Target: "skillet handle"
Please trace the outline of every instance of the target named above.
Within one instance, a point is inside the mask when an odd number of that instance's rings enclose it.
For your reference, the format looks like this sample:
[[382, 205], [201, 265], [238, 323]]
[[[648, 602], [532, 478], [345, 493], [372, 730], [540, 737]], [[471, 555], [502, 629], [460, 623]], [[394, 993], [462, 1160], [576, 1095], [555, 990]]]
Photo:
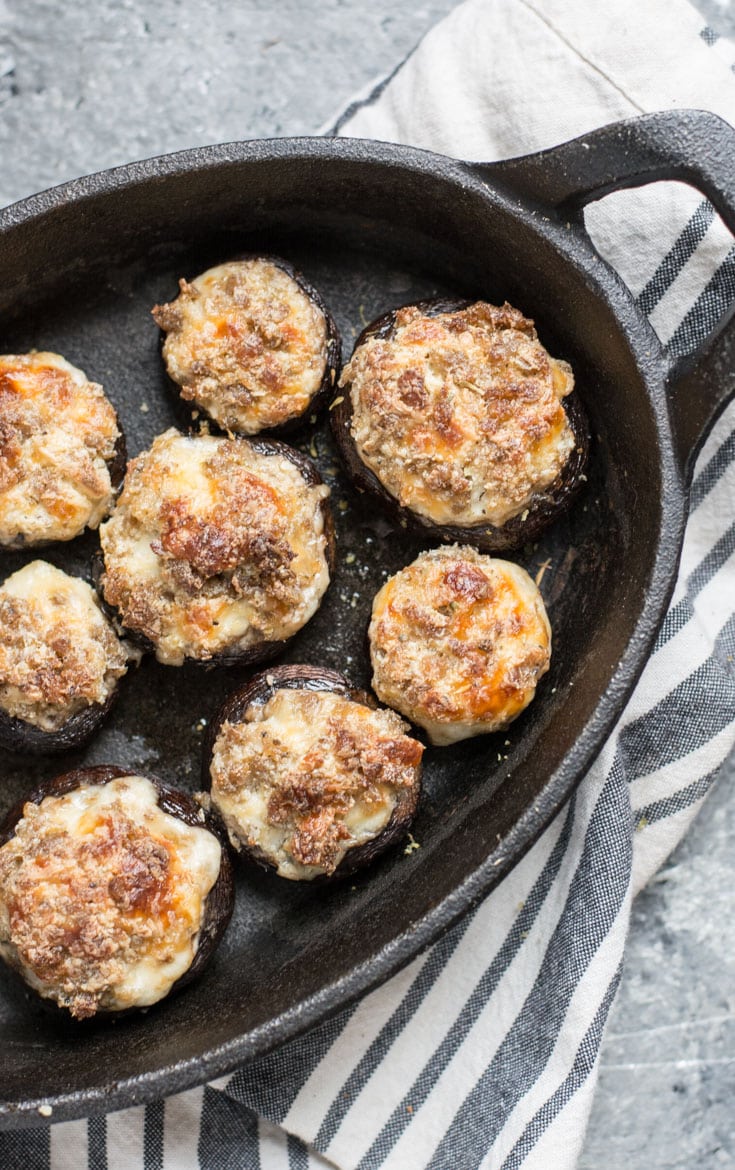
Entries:
[[[692, 109], [649, 114], [603, 127], [571, 141], [535, 154], [483, 166], [483, 175], [522, 194], [527, 201], [556, 209], [567, 221], [572, 220], [583, 226], [582, 212], [585, 205], [613, 191], [659, 180], [680, 180], [695, 187], [710, 200], [730, 230], [735, 234], [735, 129], [712, 113]], [[680, 461], [688, 480], [698, 451], [715, 420], [735, 394], [735, 303], [696, 353], [672, 361], [669, 374], [672, 419]]]

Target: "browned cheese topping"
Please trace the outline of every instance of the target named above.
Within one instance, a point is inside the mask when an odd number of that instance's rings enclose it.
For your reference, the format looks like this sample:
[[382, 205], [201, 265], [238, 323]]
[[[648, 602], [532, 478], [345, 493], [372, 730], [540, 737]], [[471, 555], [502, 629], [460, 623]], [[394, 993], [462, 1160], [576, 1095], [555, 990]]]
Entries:
[[216, 740], [211, 767], [213, 802], [224, 819], [236, 848], [244, 845], [275, 864], [281, 876], [297, 880], [332, 873], [349, 849], [373, 839], [389, 822], [401, 790], [416, 788], [423, 747], [406, 734], [407, 726], [393, 711], [375, 710], [332, 693], [281, 688], [265, 703], [252, 703], [241, 722], [223, 724]]
[[214, 836], [205, 829], [188, 826], [157, 808], [154, 785], [142, 777], [128, 777], [100, 786], [83, 786], [62, 797], [47, 797], [39, 804], [27, 803], [13, 837], [0, 850], [0, 952], [42, 996], [51, 998], [81, 1020], [100, 1010], [117, 1010], [156, 1003], [193, 962], [206, 898], [218, 875], [222, 849]]
[[186, 657], [209, 659], [219, 651], [288, 638], [305, 624], [317, 608], [329, 581], [322, 507], [328, 488], [307, 484], [299, 470], [283, 456], [259, 454], [248, 442], [203, 435], [188, 438], [172, 429], [157, 437], [150, 449], [131, 461], [115, 513], [100, 531], [105, 563], [103, 586], [105, 599], [119, 610], [124, 625], [150, 639], [161, 662], [177, 665]]
[[112, 508], [113, 492], [107, 463], [112, 460], [119, 433], [113, 408], [99, 385], [89, 382], [84, 374], [56, 354], [38, 352], [0, 357], [0, 545], [11, 545], [70, 540], [88, 526], [95, 529]]
[[413, 563], [388, 580], [375, 598], [369, 632], [373, 670], [373, 686], [380, 699], [426, 729], [432, 742], [439, 745], [503, 728], [523, 710], [533, 698], [538, 679], [547, 671], [550, 659], [551, 631], [541, 595], [528, 574], [516, 564], [482, 555], [469, 548], [447, 546], [421, 554]]
[[286, 270], [263, 258], [230, 262], [209, 270], [192, 281], [180, 280], [180, 296], [171, 303], [154, 307], [155, 322], [167, 333], [163, 353], [169, 375], [180, 386], [181, 397], [203, 407], [225, 430], [248, 434], [275, 427], [303, 413], [322, 384], [327, 358], [327, 325], [322, 311]]
[[358, 347], [342, 375], [341, 385], [350, 384], [353, 413], [351, 432], [362, 460], [400, 504], [437, 524], [500, 525], [529, 508], [534, 496], [553, 484], [576, 444], [561, 401], [573, 388], [573, 376], [568, 363], [551, 358], [539, 342], [532, 322], [511, 306], [496, 307], [482, 301], [458, 311], [428, 317], [414, 306], [398, 310], [391, 338], [370, 338]]
[[137, 653], [119, 639], [101, 609], [95, 593], [89, 585], [42, 561], [35, 561], [10, 576], [0, 588], [0, 708], [10, 715], [50, 731], [58, 729], [75, 714], [92, 704], [104, 704]]

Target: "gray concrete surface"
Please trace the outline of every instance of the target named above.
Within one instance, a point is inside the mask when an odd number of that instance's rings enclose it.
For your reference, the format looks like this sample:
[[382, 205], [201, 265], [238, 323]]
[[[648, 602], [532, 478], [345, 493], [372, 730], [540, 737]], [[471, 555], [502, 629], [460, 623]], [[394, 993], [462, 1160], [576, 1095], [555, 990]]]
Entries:
[[430, 0], [414, 5], [389, 3], [385, 0], [246, 0], [229, 4], [219, 0], [80, 0], [0, 0], [0, 205], [63, 180], [125, 162], [204, 143], [314, 132], [341, 110], [357, 89], [395, 66], [429, 27], [453, 6], [453, 0]]
[[[453, 0], [432, 0], [416, 5], [388, 0], [249, 0], [229, 4], [222, 0], [85, 0], [51, 3], [46, 0], [0, 0], [0, 206], [65, 179], [130, 160], [201, 143], [249, 137], [314, 132], [337, 113], [357, 90], [396, 65], [423, 33], [453, 5]], [[730, 791], [735, 772], [731, 761], [690, 834], [634, 908], [626, 972], [604, 1044], [601, 1077], [580, 1170], [712, 1170], [735, 1166], [735, 949], [733, 945], [735, 808]], [[722, 33], [735, 33], [735, 8], [719, 0], [697, 0], [708, 23]]]

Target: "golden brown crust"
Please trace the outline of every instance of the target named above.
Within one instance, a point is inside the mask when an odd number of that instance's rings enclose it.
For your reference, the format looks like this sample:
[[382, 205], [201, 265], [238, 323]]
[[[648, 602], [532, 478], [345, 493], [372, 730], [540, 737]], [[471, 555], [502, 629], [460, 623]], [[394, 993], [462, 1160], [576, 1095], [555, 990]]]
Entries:
[[[36, 805], [28, 806], [16, 836], [23, 849], [23, 865], [17, 866], [14, 853], [0, 851], [0, 895], [8, 908], [10, 935], [22, 963], [33, 971], [41, 982], [61, 987], [65, 1005], [77, 1019], [95, 1015], [99, 990], [118, 980], [127, 962], [138, 957], [144, 940], [148, 942], [172, 907], [171, 852], [164, 845], [154, 842], [120, 815], [108, 819], [97, 836], [79, 846], [70, 838], [56, 838], [52, 845], [35, 827], [41, 815]], [[50, 863], [67, 875], [64, 885], [38, 907], [38, 888]], [[62, 905], [65, 901], [85, 908], [84, 920], [71, 920]], [[111, 913], [111, 902], [123, 912], [141, 911], [126, 919]], [[154, 925], [153, 909], [161, 920]]]
[[105, 396], [101, 386], [88, 382], [85, 376], [58, 355], [47, 353], [0, 356], [0, 544], [10, 545], [72, 539], [87, 526], [96, 527], [112, 506], [113, 490], [110, 472], [120, 435], [114, 410]]
[[502, 729], [523, 710], [533, 697], [538, 679], [548, 668], [550, 656], [550, 628], [541, 597], [528, 575], [518, 565], [484, 556], [471, 549], [450, 546], [424, 553], [388, 581], [376, 597], [369, 631], [374, 688], [381, 699], [427, 730], [433, 743], [449, 743], [461, 737]]
[[212, 800], [223, 815], [234, 841], [267, 855], [285, 876], [303, 876], [298, 867], [311, 868], [323, 874], [332, 874], [344, 857], [346, 850], [365, 841], [361, 822], [376, 820], [375, 836], [388, 823], [402, 790], [416, 790], [423, 747], [405, 734], [406, 724], [392, 711], [371, 708], [341, 694], [293, 689], [277, 689], [266, 702], [252, 703], [237, 722], [225, 721], [219, 729], [211, 757]]
[[[324, 733], [317, 745], [304, 755], [297, 773], [289, 773], [268, 799], [267, 820], [272, 825], [292, 825], [293, 836], [288, 848], [297, 861], [306, 866], [317, 866], [332, 873], [341, 858], [341, 843], [351, 839], [351, 834], [339, 817], [360, 801], [375, 805], [382, 800], [381, 785], [396, 788], [412, 786], [422, 753], [421, 745], [408, 737], [381, 739], [363, 727], [357, 735], [354, 729], [343, 725], [339, 716], [327, 719]], [[329, 767], [328, 756], [331, 750], [336, 766]]]
[[[216, 876], [212, 866], [217, 846], [210, 843], [209, 870], [194, 873], [182, 856], [179, 840], [166, 835], [166, 817], [151, 804], [142, 824], [127, 810], [131, 784], [151, 783], [128, 777], [110, 781], [109, 800], [95, 804], [100, 788], [93, 786], [26, 804], [12, 836], [0, 849], [0, 943], [5, 956], [40, 991], [81, 1019], [118, 1006], [115, 997], [121, 995], [132, 970], [152, 962], [153, 980], [178, 952], [190, 953], [202, 920], [204, 899]], [[195, 834], [205, 830], [180, 827], [177, 832]]]
[[260, 454], [249, 442], [208, 436], [185, 437], [171, 430], [156, 439], [151, 449], [131, 461], [115, 515], [100, 530], [106, 568], [102, 580], [105, 600], [119, 611], [123, 624], [153, 642], [162, 661], [179, 662], [186, 656], [207, 659], [233, 645], [247, 646], [289, 638], [313, 614], [328, 583], [327, 542], [322, 508], [329, 490], [320, 484], [308, 484], [299, 469], [282, 456]]
[[560, 400], [574, 388], [568, 364], [551, 358], [538, 340], [532, 323], [509, 305], [498, 307], [479, 302], [451, 311], [422, 311], [421, 306], [409, 306], [394, 313], [390, 329], [369, 334], [357, 347], [340, 380], [351, 396], [351, 437], [362, 460], [399, 505], [436, 524], [469, 526], [502, 525], [528, 508], [534, 498], [557, 479], [577, 443]]
[[111, 624], [102, 612], [91, 587], [38, 560], [15, 573], [0, 588], [0, 708], [9, 715], [50, 731], [60, 727], [79, 711], [96, 704], [104, 704], [127, 669], [129, 661], [136, 656], [129, 646], [119, 640]]
[[179, 385], [181, 397], [198, 405], [225, 430], [249, 435], [277, 427], [303, 414], [321, 388], [328, 362], [329, 326], [324, 312], [285, 265], [264, 258], [252, 258], [229, 262], [204, 273], [191, 282], [181, 279], [177, 301], [153, 307], [153, 317], [167, 336], [162, 350], [170, 377]]

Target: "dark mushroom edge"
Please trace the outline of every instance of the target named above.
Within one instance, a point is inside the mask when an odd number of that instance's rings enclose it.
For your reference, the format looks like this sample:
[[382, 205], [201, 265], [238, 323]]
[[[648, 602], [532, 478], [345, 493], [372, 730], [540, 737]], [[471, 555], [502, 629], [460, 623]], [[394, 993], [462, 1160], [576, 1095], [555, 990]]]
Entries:
[[[127, 447], [125, 435], [120, 423], [119, 417], [115, 411], [118, 434], [112, 456], [107, 463], [113, 494], [113, 504], [123, 484], [127, 463]], [[20, 534], [16, 540], [5, 543], [0, 543], [0, 554], [4, 550], [9, 552], [26, 551], [36, 552], [60, 543], [69, 543], [51, 540], [28, 541]], [[77, 536], [81, 536], [87, 530], [86, 526]]]
[[[87, 1026], [100, 1018], [118, 1018], [142, 1011], [149, 1011], [199, 977], [211, 959], [229, 923], [234, 908], [235, 894], [234, 878], [227, 833], [217, 817], [199, 804], [193, 796], [172, 787], [147, 773], [112, 765], [96, 765], [77, 769], [43, 781], [10, 809], [0, 824], [0, 848], [11, 839], [28, 803], [40, 804], [46, 797], [62, 796], [83, 785], [101, 786], [112, 780], [132, 776], [139, 776], [150, 781], [158, 792], [158, 808], [190, 826], [207, 829], [217, 839], [221, 847], [220, 870], [215, 883], [208, 894], [196, 952], [190, 966], [175, 982], [164, 997], [149, 1007], [131, 1007], [116, 1011], [99, 1009], [89, 1021], [74, 1021], [79, 1026]], [[31, 988], [47, 1011], [69, 1020], [68, 1010], [41, 996]], [[15, 974], [28, 986], [21, 972], [13, 967]]]
[[10, 715], [0, 706], [0, 749], [34, 756], [61, 753], [81, 747], [91, 739], [107, 718], [117, 701], [122, 680], [118, 680], [105, 702], [92, 704], [74, 714], [57, 730], [46, 730], [25, 720]]
[[127, 463], [127, 448], [125, 435], [120, 425], [119, 418], [116, 413], [119, 434], [115, 445], [113, 456], [109, 464], [109, 469], [112, 486], [117, 495], [122, 486], [125, 475]]
[[[401, 525], [425, 532], [428, 536], [445, 542], [470, 544], [483, 552], [499, 552], [517, 549], [537, 539], [543, 531], [566, 511], [584, 484], [590, 444], [590, 430], [585, 410], [575, 388], [564, 401], [564, 407], [576, 444], [561, 472], [551, 484], [534, 498], [519, 516], [512, 517], [499, 527], [488, 524], [466, 526], [438, 524], [401, 505], [361, 459], [351, 432], [353, 412], [351, 384], [347, 383], [339, 390], [331, 408], [331, 426], [336, 445], [349, 478], [358, 489], [378, 499], [389, 515]], [[397, 308], [383, 314], [367, 326], [357, 338], [354, 350], [371, 338], [389, 339], [394, 331]], [[450, 299], [445, 298], [414, 302], [413, 306], [428, 316], [436, 316], [461, 310], [476, 302], [468, 299]]]
[[[186, 662], [209, 668], [216, 667], [248, 666], [271, 660], [279, 654], [300, 631], [296, 632], [290, 639], [265, 642], [235, 651], [223, 650], [206, 659], [187, 657]], [[237, 436], [236, 441], [249, 443], [259, 454], [284, 457], [297, 468], [308, 486], [318, 486], [324, 482], [315, 465], [309, 457], [280, 440], [256, 437]], [[92, 578], [104, 610], [113, 622], [116, 630], [145, 653], [156, 654], [156, 646], [150, 639], [131, 628], [124, 625], [116, 608], [107, 601], [104, 594], [104, 558], [101, 550], [97, 550], [92, 559]], [[336, 568], [336, 543], [334, 522], [328, 497], [320, 502], [325, 538], [325, 553], [331, 582]], [[191, 430], [189, 434], [195, 437], [198, 432]]]
[[[225, 722], [240, 722], [247, 708], [254, 704], [264, 705], [278, 690], [289, 689], [332, 693], [376, 711], [381, 707], [373, 695], [353, 686], [345, 676], [335, 670], [303, 664], [277, 666], [256, 675], [246, 684], [230, 694], [209, 722], [203, 743], [202, 786], [208, 789], [211, 785], [210, 767], [218, 733]], [[416, 783], [409, 789], [400, 789], [396, 805], [386, 826], [376, 837], [348, 850], [334, 871], [309, 879], [311, 883], [333, 882], [367, 866], [376, 858], [406, 836], [416, 813], [421, 790], [421, 764], [417, 768]], [[277, 868], [268, 855], [256, 847], [241, 844], [237, 854], [252, 861], [274, 874]], [[416, 738], [411, 728], [411, 737]]]
[[[326, 328], [326, 349], [324, 373], [319, 387], [302, 411], [277, 426], [262, 429], [257, 433], [275, 436], [286, 436], [295, 432], [326, 406], [338, 383], [342, 364], [342, 341], [335, 319], [319, 290], [298, 270], [287, 260], [270, 254], [250, 252], [240, 254], [217, 263], [224, 265], [241, 261], [258, 260], [269, 262], [289, 275], [323, 315]], [[171, 377], [164, 359], [166, 380], [180, 407], [184, 409], [190, 419], [196, 411], [198, 417], [205, 418], [217, 433], [241, 435], [236, 429], [227, 430], [195, 399], [189, 400], [183, 399], [180, 392], [182, 386]], [[163, 348], [168, 332], [160, 327], [159, 350], [163, 359]], [[243, 434], [243, 437], [253, 438], [253, 434]]]

